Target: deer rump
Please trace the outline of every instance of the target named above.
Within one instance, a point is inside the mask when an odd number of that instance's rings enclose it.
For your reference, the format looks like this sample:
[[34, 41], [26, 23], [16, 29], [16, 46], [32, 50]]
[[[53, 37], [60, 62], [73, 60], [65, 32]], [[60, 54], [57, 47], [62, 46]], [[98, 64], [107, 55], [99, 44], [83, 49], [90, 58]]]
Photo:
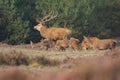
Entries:
[[111, 49], [111, 50], [115, 48], [117, 42], [113, 39], [98, 39], [92, 43], [90, 39], [88, 37], [84, 37], [85, 40], [89, 45], [91, 47], [94, 49], [104, 50], [107, 49]]
[[49, 28], [43, 33], [41, 33], [42, 36], [47, 39], [57, 40], [64, 39], [69, 39], [71, 35], [71, 31], [67, 29], [63, 28]]

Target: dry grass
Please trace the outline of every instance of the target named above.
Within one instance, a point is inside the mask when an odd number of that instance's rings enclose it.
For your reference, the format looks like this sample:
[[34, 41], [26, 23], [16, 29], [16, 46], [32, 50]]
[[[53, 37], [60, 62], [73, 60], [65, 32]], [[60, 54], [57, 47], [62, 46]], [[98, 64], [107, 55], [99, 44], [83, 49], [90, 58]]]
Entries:
[[[90, 51], [72, 52], [68, 51], [64, 52], [44, 51], [26, 49], [10, 48], [2, 48], [1, 46], [0, 51], [1, 55], [3, 55], [3, 53], [8, 54], [10, 57], [11, 55], [13, 56], [12, 59], [13, 58], [17, 55], [27, 56], [28, 64], [34, 63], [36, 62], [44, 67], [31, 67], [24, 69], [26, 70], [17, 67], [17, 68], [18, 69], [14, 68], [9, 69], [5, 68], [2, 70], [0, 70], [0, 80], [120, 80], [120, 49], [119, 47], [112, 51], [96, 51], [88, 50]], [[57, 71], [53, 69], [52, 69], [53, 68], [58, 67], [59, 65], [59, 70]], [[69, 68], [71, 70], [65, 70]], [[55, 66], [52, 68], [50, 66]], [[40, 68], [44, 70], [39, 70]], [[8, 60], [9, 58], [9, 57], [7, 57]], [[15, 53], [14, 56], [13, 53], [14, 53]], [[0, 59], [2, 59], [1, 56]], [[21, 58], [22, 57], [18, 58], [21, 59]], [[29, 70], [32, 69], [32, 71]], [[34, 76], [31, 75], [35, 74], [34, 75]], [[6, 61], [6, 57], [5, 59]], [[67, 68], [66, 66], [67, 64]], [[71, 69], [70, 67], [71, 65]], [[33, 72], [34, 70], [34, 74]], [[11, 56], [10, 58], [11, 59]], [[46, 66], [48, 67], [45, 67]], [[51, 71], [50, 70], [51, 68]]]
[[78, 58], [87, 56], [91, 57], [89, 56], [104, 55], [102, 54], [106, 51], [103, 51], [97, 52], [97, 55], [96, 52], [97, 51], [88, 50], [90, 51], [67, 51], [63, 52], [57, 51], [43, 51], [31, 49], [28, 49], [16, 47], [1, 47], [0, 50], [0, 64], [3, 65], [3, 64], [6, 65], [23, 65], [38, 66], [42, 65], [45, 66], [55, 66], [60, 65], [60, 69], [62, 64], [60, 63], [65, 63], [66, 61], [70, 61], [69, 60]]
[[45, 56], [37, 56], [39, 57], [31, 58], [30, 63], [31, 64], [37, 63], [38, 64], [45, 66], [55, 66], [59, 64], [60, 62], [60, 61], [53, 59], [46, 58]]
[[106, 55], [101, 56], [97, 56], [91, 59], [92, 58], [82, 58], [80, 62], [79, 60], [79, 66], [73, 68], [72, 71], [64, 71], [56, 72], [50, 71], [44, 72], [40, 72], [33, 76], [31, 76], [31, 74], [27, 72], [18, 70], [14, 68], [8, 69], [4, 72], [1, 71], [0, 74], [0, 80], [120, 80], [120, 62], [119, 64], [120, 60], [120, 49], [116, 49], [115, 51], [107, 53], [104, 54]]
[[29, 48], [30, 49], [26, 48], [12, 47], [0, 47], [0, 52], [4, 53], [8, 53], [14, 50], [18, 52], [22, 52], [24, 54], [29, 56], [30, 57], [43, 56], [54, 59], [60, 59], [61, 60], [67, 57], [77, 58], [78, 57], [90, 56], [103, 55], [106, 51], [107, 50], [98, 51], [88, 50], [84, 51], [86, 50], [76, 51], [74, 51], [68, 50], [64, 52], [60, 51], [52, 51], [38, 50], [33, 49]]

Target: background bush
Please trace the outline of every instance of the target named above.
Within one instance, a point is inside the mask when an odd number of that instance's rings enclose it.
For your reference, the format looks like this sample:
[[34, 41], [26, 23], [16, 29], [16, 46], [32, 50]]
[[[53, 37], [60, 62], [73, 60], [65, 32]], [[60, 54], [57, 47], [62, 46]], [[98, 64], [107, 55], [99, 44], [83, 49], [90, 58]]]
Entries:
[[36, 42], [38, 41], [42, 38], [39, 33], [39, 32], [33, 29], [33, 26], [37, 24], [35, 20], [35, 18], [39, 16], [41, 18], [46, 14], [47, 14], [51, 11], [55, 11], [53, 12], [58, 13], [58, 17], [55, 19], [47, 23], [47, 26], [52, 27], [66, 27], [72, 30], [73, 34], [73, 36], [79, 39], [81, 39], [83, 35], [90, 36], [97, 36], [102, 38], [105, 37], [110, 37], [119, 36], [120, 32], [119, 29], [120, 31], [120, 1], [118, 0], [68, 0], [70, 1], [66, 0], [1, 0], [0, 3], [0, 41], [2, 42], [6, 42], [10, 44], [20, 44], [29, 43], [30, 40], [34, 41], [32, 42]]

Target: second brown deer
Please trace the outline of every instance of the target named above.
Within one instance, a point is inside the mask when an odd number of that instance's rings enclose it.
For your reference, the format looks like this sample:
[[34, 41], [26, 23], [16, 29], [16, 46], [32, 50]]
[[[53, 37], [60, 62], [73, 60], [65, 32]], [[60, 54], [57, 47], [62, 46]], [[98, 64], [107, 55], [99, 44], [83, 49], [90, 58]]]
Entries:
[[84, 40], [95, 50], [96, 49], [101, 50], [110, 49], [111, 50], [115, 48], [116, 46], [117, 41], [113, 39], [98, 39], [92, 43], [90, 39], [89, 38], [84, 36]]

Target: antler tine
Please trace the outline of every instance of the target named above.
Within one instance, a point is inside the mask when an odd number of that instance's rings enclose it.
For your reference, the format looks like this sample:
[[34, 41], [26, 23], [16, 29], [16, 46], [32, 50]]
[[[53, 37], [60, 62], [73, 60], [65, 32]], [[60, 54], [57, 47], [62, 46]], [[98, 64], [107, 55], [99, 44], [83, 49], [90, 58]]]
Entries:
[[52, 15], [53, 18], [57, 17], [58, 14], [54, 14], [56, 13], [54, 11]]
[[45, 20], [51, 16], [52, 12], [52, 10], [49, 14], [44, 17], [42, 17], [44, 18], [40, 21], [45, 22]]
[[35, 18], [36, 22], [40, 23], [42, 21], [38, 18]]
[[44, 22], [48, 22], [49, 21], [52, 19], [56, 18], [57, 16], [58, 15], [53, 12], [52, 11], [49, 15], [49, 17], [47, 17], [44, 21]]

